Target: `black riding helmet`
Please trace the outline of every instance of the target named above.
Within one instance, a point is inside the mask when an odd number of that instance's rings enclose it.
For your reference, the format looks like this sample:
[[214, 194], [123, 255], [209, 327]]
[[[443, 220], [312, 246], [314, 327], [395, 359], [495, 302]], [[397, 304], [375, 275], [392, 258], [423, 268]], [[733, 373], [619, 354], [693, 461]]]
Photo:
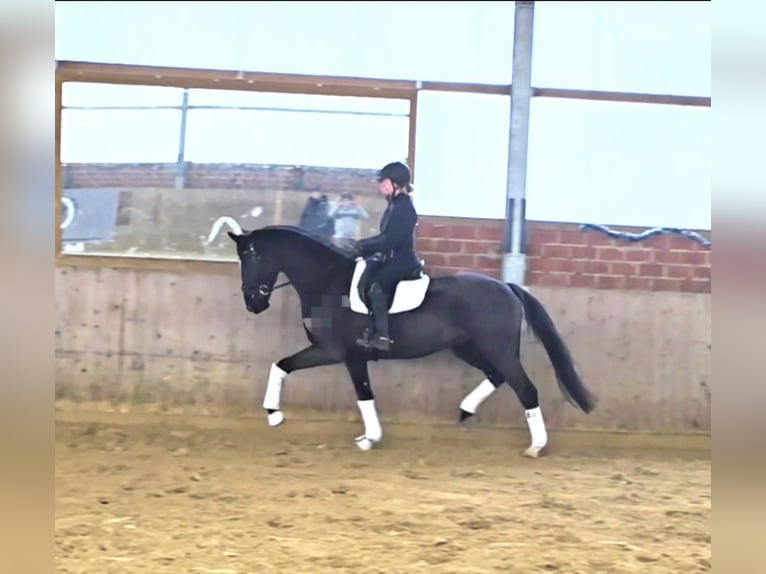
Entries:
[[394, 185], [400, 188], [408, 188], [411, 184], [411, 172], [409, 167], [403, 162], [392, 162], [383, 167], [378, 174], [378, 181], [380, 182], [389, 178]]

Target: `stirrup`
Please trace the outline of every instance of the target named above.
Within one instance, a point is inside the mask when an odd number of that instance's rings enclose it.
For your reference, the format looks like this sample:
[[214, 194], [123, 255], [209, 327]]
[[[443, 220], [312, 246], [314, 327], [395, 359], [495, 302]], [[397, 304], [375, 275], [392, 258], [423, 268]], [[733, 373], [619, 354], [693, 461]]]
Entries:
[[393, 343], [393, 341], [390, 337], [376, 334], [371, 338], [370, 347], [380, 350], [384, 351], [388, 351]]

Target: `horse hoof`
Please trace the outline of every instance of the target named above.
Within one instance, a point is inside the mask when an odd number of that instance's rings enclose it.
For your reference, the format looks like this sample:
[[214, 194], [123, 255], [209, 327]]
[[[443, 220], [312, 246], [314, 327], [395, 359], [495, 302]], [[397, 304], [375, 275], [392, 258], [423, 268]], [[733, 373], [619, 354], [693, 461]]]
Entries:
[[278, 426], [283, 423], [285, 418], [283, 412], [278, 410], [268, 414], [267, 419], [269, 426], [274, 427]]
[[538, 446], [531, 446], [525, 450], [522, 454], [526, 457], [533, 458], [538, 458], [544, 455], [542, 453], [544, 447]]
[[370, 439], [363, 435], [355, 438], [355, 442], [359, 449], [364, 451], [368, 451], [372, 449], [374, 445], [380, 441], [374, 441]]

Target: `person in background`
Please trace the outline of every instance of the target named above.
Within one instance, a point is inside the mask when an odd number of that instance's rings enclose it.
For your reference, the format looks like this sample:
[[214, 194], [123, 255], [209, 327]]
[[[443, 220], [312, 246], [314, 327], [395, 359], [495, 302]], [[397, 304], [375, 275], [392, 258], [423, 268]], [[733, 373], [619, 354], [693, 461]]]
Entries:
[[330, 207], [327, 196], [319, 191], [316, 190], [311, 193], [302, 213], [300, 220], [299, 226], [316, 235], [327, 240], [331, 240], [334, 232], [334, 220], [328, 215]]
[[358, 205], [352, 194], [348, 192], [343, 192], [340, 196], [339, 200], [330, 208], [328, 216], [334, 220], [334, 232], [333, 239], [336, 244], [340, 246], [346, 245], [351, 241], [356, 240], [359, 235], [359, 227], [361, 220], [368, 219], [368, 214], [362, 207]]

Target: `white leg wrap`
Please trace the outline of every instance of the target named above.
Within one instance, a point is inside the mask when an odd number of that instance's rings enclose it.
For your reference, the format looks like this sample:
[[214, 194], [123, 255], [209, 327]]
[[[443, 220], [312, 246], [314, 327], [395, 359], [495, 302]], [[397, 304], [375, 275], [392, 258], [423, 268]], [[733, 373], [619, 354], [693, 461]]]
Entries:
[[542, 413], [540, 407], [532, 409], [525, 410], [526, 419], [531, 435], [531, 445], [526, 453], [535, 456], [547, 445], [548, 436]]
[[484, 379], [475, 389], [464, 398], [460, 405], [461, 409], [469, 413], [474, 414], [480, 405], [492, 394], [496, 391], [496, 388], [488, 379]]
[[281, 395], [282, 385], [288, 374], [272, 362], [262, 408], [276, 411], [268, 415], [268, 421], [271, 426], [275, 426], [279, 424], [284, 420], [284, 415], [280, 412]]
[[373, 400], [357, 401], [358, 405], [363, 421], [365, 431], [364, 435], [360, 436], [355, 439], [358, 447], [363, 450], [369, 450], [375, 443], [380, 441], [382, 437], [382, 430]]

